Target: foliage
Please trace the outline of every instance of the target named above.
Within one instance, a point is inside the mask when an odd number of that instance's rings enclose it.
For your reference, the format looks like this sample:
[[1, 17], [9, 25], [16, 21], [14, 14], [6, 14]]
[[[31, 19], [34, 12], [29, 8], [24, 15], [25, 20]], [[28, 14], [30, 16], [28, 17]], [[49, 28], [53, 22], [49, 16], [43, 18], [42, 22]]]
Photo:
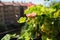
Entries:
[[26, 17], [22, 17], [19, 19], [20, 20], [16, 22], [20, 23], [24, 23], [26, 21]]
[[[42, 5], [34, 5], [25, 10], [25, 13], [27, 17], [27, 20], [24, 22], [26, 22], [24, 28], [24, 30], [22, 27], [22, 31], [20, 36], [22, 36], [18, 38], [24, 40], [31, 40], [29, 39], [33, 40], [37, 38], [39, 36], [40, 36], [41, 33], [42, 35], [42, 40], [48, 40], [50, 38], [52, 40], [56, 40], [58, 38], [55, 38], [56, 36], [60, 31], [60, 26], [59, 28], [60, 24], [60, 13], [59, 15], [60, 11], [59, 8], [57, 11], [57, 8], [49, 7], [50, 8], [45, 7]], [[37, 14], [35, 15], [35, 14], [32, 15], [34, 15], [36, 16], [33, 17], [31, 16], [32, 14], [33, 12]], [[29, 16], [27, 15], [28, 13], [29, 15]]]
[[59, 10], [60, 8], [60, 2], [52, 2], [51, 7], [57, 9], [55, 10]]
[[13, 34], [7, 34], [0, 40], [9, 40], [14, 37], [17, 35], [15, 34], [11, 35]]

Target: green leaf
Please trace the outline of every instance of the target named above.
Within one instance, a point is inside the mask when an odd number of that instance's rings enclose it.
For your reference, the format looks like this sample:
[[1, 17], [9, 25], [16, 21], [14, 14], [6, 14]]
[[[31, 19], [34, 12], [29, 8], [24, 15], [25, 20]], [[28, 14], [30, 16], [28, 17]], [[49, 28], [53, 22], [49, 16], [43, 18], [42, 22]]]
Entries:
[[10, 40], [11, 36], [12, 35], [8, 34], [1, 39], [2, 40]]
[[16, 22], [21, 23], [27, 22], [26, 21], [26, 17], [22, 17]]
[[54, 13], [54, 17], [56, 18], [59, 17], [60, 19], [60, 10], [58, 10], [58, 11]]

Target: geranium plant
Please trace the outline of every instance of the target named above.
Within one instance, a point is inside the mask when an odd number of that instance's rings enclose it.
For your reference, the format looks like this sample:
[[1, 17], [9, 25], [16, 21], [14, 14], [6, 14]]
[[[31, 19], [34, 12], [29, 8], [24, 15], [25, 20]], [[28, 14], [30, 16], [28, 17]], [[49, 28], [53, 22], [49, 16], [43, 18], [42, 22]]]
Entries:
[[[19, 39], [22, 39], [22, 40], [33, 40], [39, 37], [39, 36], [41, 36], [42, 40], [57, 40], [57, 38], [56, 38], [57, 34], [60, 32], [60, 10], [56, 10], [57, 9], [52, 7], [51, 8], [49, 7], [49, 8], [45, 7], [43, 5], [34, 5], [29, 7], [29, 8], [25, 10], [26, 17], [25, 17], [24, 23], [25, 22], [25, 26], [22, 28], [21, 34], [20, 36]], [[18, 22], [20, 23], [22, 20], [20, 19]], [[20, 21], [21, 20], [21, 21]], [[20, 22], [19, 21], [20, 21]], [[42, 35], [42, 36], [41, 35]], [[39, 40], [40, 40], [40, 39]]]

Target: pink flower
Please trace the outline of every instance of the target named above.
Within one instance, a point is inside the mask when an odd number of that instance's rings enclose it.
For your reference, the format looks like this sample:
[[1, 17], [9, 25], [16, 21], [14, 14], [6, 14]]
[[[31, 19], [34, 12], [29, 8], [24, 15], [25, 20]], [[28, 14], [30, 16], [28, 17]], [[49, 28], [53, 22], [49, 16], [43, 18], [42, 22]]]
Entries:
[[32, 15], [30, 14], [26, 14], [27, 17], [30, 17]]
[[27, 5], [27, 9], [28, 8], [31, 6], [36, 5], [31, 2]]
[[29, 14], [26, 14], [27, 17], [31, 17], [32, 18], [36, 16], [36, 13], [33, 12]]
[[33, 12], [31, 15], [33, 17], [37, 16], [35, 15], [37, 14]]

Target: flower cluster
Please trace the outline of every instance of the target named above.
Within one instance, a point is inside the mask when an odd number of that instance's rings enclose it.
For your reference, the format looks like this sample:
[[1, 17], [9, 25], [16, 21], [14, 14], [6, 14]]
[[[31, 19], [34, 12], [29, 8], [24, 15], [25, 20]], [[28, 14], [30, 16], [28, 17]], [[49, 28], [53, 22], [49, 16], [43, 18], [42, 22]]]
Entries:
[[35, 14], [37, 13], [33, 12], [29, 14], [26, 14], [27, 17], [29, 17], [33, 18], [37, 15]]
[[27, 5], [27, 9], [28, 8], [31, 6], [36, 5], [31, 2]]

